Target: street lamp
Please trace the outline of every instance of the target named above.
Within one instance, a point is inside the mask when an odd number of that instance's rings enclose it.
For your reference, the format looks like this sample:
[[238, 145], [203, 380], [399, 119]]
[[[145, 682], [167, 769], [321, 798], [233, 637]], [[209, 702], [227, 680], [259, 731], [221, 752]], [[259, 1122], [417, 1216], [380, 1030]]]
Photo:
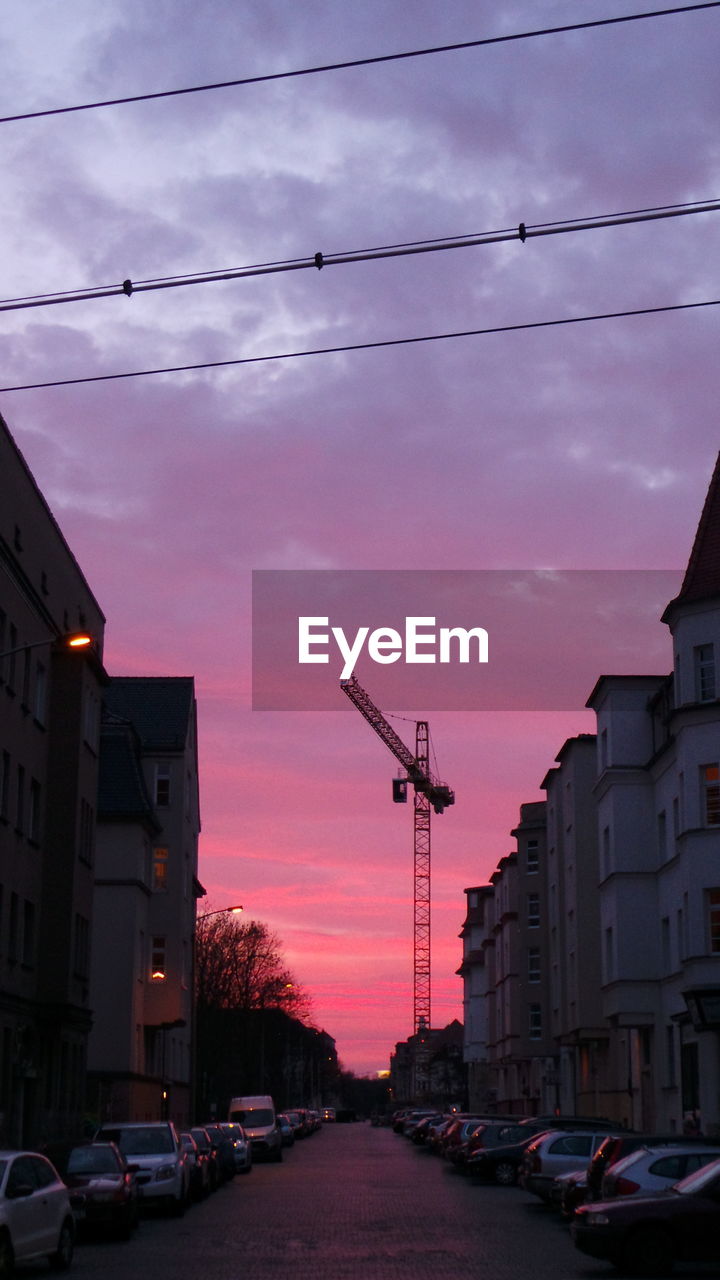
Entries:
[[211, 911], [200, 916], [196, 917], [197, 922], [222, 914], [237, 914], [243, 911], [244, 909], [242, 905], [235, 905]]
[[93, 645], [93, 639], [88, 633], [79, 631], [64, 634], [58, 637], [49, 636], [43, 639], [19, 645], [0, 653], [0, 661], [17, 653], [54, 643], [58, 644], [60, 648], [65, 648], [75, 650], [89, 647]]

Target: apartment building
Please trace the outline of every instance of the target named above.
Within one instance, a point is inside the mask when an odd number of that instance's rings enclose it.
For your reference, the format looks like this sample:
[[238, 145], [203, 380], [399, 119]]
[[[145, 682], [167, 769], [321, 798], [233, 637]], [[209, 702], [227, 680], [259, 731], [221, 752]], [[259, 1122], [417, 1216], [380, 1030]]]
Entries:
[[[78, 1132], [82, 1124], [87, 1040], [91, 1024], [90, 981], [90, 938], [94, 882], [94, 840], [101, 698], [106, 679], [102, 664], [104, 616], [49, 507], [4, 422], [0, 418], [0, 1145], [34, 1144]], [[68, 635], [81, 629], [93, 638], [91, 646], [71, 651], [65, 642]]]
[[113, 679], [104, 693], [93, 936], [92, 1002], [95, 1021], [89, 1043], [89, 1085], [92, 1113], [100, 1120], [171, 1118], [184, 1128], [192, 1122], [194, 935], [196, 900], [205, 893], [197, 880], [199, 817], [196, 703], [191, 677], [122, 677]]

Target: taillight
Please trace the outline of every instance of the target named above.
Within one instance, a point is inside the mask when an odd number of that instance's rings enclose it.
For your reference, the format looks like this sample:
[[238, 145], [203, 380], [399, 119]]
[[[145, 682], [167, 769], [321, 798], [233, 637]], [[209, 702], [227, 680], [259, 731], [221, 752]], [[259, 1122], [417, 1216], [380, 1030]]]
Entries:
[[614, 1194], [622, 1196], [635, 1194], [640, 1188], [640, 1184], [628, 1178], [620, 1176], [616, 1178], [614, 1188]]

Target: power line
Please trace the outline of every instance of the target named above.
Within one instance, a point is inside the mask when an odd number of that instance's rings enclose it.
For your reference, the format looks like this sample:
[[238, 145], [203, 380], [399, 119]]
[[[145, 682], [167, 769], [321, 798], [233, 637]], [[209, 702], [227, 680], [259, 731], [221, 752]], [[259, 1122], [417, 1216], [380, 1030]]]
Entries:
[[326, 255], [317, 251], [312, 258], [299, 258], [244, 267], [134, 282], [127, 278], [122, 284], [28, 296], [0, 302], [0, 312], [39, 308], [117, 296], [130, 297], [134, 294], [303, 270], [424, 254], [491, 244], [585, 231], [719, 211], [720, 202], [711, 201], [615, 214], [600, 215], [592, 219], [540, 224], [520, 223], [518, 227], [471, 236], [416, 242]]
[[693, 310], [720, 305], [720, 299], [699, 302], [632, 309], [622, 311], [490, 327], [485, 328], [351, 344], [227, 360], [96, 375], [12, 386], [0, 387], [0, 393], [44, 389], [174, 373], [192, 372], [315, 356], [411, 345], [439, 341], [555, 327], [605, 320]]
[[133, 95], [75, 105], [21, 113], [0, 118], [0, 124], [67, 114], [141, 102], [301, 77], [342, 70], [482, 47], [594, 28], [599, 28], [630, 22], [715, 8], [720, 5], [720, 0], [704, 0], [706, 2], [558, 26], [456, 43], [313, 66], [289, 71], [266, 74], [178, 89]]

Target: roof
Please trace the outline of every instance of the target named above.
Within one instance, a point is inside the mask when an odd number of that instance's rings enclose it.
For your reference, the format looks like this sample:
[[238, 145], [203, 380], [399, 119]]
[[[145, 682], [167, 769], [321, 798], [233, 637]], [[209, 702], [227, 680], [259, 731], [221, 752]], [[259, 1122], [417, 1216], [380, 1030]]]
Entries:
[[105, 706], [110, 713], [130, 721], [136, 730], [145, 751], [182, 750], [186, 744], [192, 721], [194, 698], [194, 682], [192, 677], [113, 677], [104, 697]]
[[689, 561], [679, 595], [667, 607], [662, 620], [667, 621], [668, 612], [676, 605], [709, 599], [720, 596], [720, 457], [719, 453], [706, 498]]
[[114, 718], [102, 724], [98, 787], [98, 817], [102, 820], [138, 819], [147, 821], [154, 828], [159, 830], [142, 772], [138, 739], [131, 724]]

